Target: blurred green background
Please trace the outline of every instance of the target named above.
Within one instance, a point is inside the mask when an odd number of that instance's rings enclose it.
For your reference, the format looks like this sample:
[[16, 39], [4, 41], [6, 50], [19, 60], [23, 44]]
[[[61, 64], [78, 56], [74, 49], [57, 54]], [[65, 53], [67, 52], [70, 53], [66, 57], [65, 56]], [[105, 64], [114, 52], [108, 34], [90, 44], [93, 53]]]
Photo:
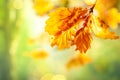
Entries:
[[[120, 80], [120, 39], [116, 40], [105, 40], [94, 37], [91, 47], [88, 51], [87, 53], [93, 60], [94, 61], [90, 64], [69, 70], [66, 69], [65, 66], [67, 62], [71, 56], [74, 52], [73, 48], [68, 49], [60, 51], [55, 47], [51, 48], [49, 43], [39, 44], [29, 45], [28, 42], [29, 38], [34, 38], [39, 36], [44, 30], [45, 22], [48, 17], [47, 15], [43, 16], [37, 16], [35, 12], [32, 7], [34, 3], [30, 0], [0, 0], [0, 80]], [[48, 52], [50, 56], [49, 58], [45, 59], [41, 59], [37, 60], [30, 57], [23, 56], [26, 51], [30, 51], [36, 48], [40, 48]], [[120, 34], [120, 27], [118, 27], [118, 28], [114, 30], [119, 36]], [[120, 1], [118, 0], [117, 8], [120, 10]]]

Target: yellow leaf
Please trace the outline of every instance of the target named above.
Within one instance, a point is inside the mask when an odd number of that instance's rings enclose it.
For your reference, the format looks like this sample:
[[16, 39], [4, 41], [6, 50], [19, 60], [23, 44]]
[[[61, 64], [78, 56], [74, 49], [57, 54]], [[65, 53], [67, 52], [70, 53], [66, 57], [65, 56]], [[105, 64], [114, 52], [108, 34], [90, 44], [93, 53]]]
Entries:
[[95, 10], [97, 10], [99, 15], [103, 20], [105, 18], [102, 18], [106, 15], [106, 11], [113, 7], [115, 4], [117, 0], [97, 0], [95, 7]]
[[120, 14], [117, 9], [118, 8], [112, 8], [108, 10], [105, 20], [105, 22], [113, 28], [117, 28], [118, 24], [119, 22], [120, 24]]
[[37, 50], [39, 51], [35, 51], [31, 52], [32, 57], [36, 59], [44, 59], [48, 57], [48, 53], [46, 51], [42, 50]]
[[65, 18], [66, 18], [71, 14], [69, 10], [67, 8], [63, 7], [62, 8], [58, 8], [55, 12], [52, 12], [49, 14], [50, 18], [46, 21], [46, 25], [45, 30], [51, 35], [55, 35], [60, 31], [59, 27], [64, 25], [65, 24], [64, 19]]
[[94, 31], [95, 36], [100, 37], [98, 38], [109, 39], [118, 39], [118, 35], [117, 37], [116, 34], [113, 32], [111, 32], [108, 30], [109, 26], [105, 24], [102, 20], [98, 19], [96, 16], [92, 15], [91, 16], [91, 17], [89, 21], [90, 21], [91, 26], [93, 33]]
[[71, 28], [63, 32], [59, 35], [55, 36], [55, 37], [52, 41], [51, 47], [52, 46], [57, 45], [58, 46], [58, 50], [59, 49], [69, 48], [71, 44], [71, 40], [73, 40], [76, 30], [76, 28], [79, 26], [76, 25]]
[[33, 7], [38, 15], [43, 15], [50, 11], [50, 10], [54, 8], [54, 6], [51, 0], [35, 0], [34, 5]]
[[88, 5], [92, 5], [96, 3], [96, 0], [82, 0]]
[[37, 49], [39, 50], [34, 50], [30, 52], [28, 52], [24, 54], [26, 56], [30, 56], [35, 59], [44, 59], [48, 57], [48, 53], [44, 50], [41, 50]]
[[96, 7], [95, 5], [95, 9], [97, 12], [99, 17], [107, 24], [112, 28], [117, 28], [119, 23], [120, 23], [120, 11], [119, 13], [117, 8], [115, 8], [115, 3], [116, 5], [117, 0], [97, 0]]

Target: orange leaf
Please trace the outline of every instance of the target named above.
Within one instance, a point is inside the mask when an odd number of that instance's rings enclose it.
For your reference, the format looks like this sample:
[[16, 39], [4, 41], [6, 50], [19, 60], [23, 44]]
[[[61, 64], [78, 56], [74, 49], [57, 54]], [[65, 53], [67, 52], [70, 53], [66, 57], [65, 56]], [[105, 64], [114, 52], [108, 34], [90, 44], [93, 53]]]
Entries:
[[80, 54], [76, 54], [78, 55], [72, 58], [68, 61], [67, 66], [68, 69], [74, 66], [78, 66], [85, 65], [87, 63], [91, 63], [92, 61], [93, 60], [89, 57], [85, 55], [87, 54], [82, 53], [78, 53]]
[[86, 53], [86, 51], [90, 48], [91, 40], [92, 42], [92, 37], [90, 33], [89, 28], [88, 30], [85, 26], [85, 28], [81, 28], [78, 33], [75, 37], [73, 44], [76, 45], [76, 50], [78, 50], [82, 53]]

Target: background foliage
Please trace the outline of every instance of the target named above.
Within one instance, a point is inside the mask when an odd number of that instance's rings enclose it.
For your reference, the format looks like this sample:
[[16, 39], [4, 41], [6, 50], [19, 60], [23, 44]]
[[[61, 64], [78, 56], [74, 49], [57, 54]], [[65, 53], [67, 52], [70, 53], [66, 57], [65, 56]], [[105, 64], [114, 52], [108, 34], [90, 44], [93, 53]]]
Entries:
[[[94, 37], [94, 41], [92, 43], [91, 47], [88, 51], [88, 55], [93, 58], [93, 62], [89, 64], [82, 66], [78, 68], [74, 68], [70, 70], [67, 70], [65, 66], [68, 60], [74, 52], [73, 48], [67, 49], [60, 51], [55, 47], [51, 47], [49, 41], [49, 35], [46, 33], [44, 31], [45, 22], [48, 18], [47, 14], [40, 16], [38, 16], [33, 8], [34, 2], [34, 0], [0, 0], [0, 80], [120, 80], [120, 60], [119, 56], [120, 52], [120, 39], [114, 40], [107, 40], [99, 39]], [[53, 0], [56, 7], [63, 6], [71, 7], [76, 6], [81, 6], [85, 5], [80, 1], [82, 0], [69, 0], [69, 4], [68, 6], [68, 2], [64, 2], [67, 0]], [[37, 58], [31, 55], [27, 55], [29, 54], [36, 49], [39, 49], [45, 51], [48, 55], [48, 57], [43, 59], [40, 57]], [[117, 4], [115, 4], [115, 6], [120, 12], [120, 0], [117, 0]], [[120, 34], [120, 28], [119, 26], [115, 29], [113, 29], [119, 36]]]

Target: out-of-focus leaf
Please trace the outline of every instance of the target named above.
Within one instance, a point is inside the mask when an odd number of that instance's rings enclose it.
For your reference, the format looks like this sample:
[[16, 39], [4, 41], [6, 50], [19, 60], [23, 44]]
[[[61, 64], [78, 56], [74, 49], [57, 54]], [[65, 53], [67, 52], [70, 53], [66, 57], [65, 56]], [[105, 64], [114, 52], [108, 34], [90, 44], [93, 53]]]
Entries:
[[69, 60], [67, 64], [67, 67], [68, 69], [75, 66], [79, 66], [80, 65], [81, 66], [87, 63], [91, 63], [92, 61], [92, 59], [85, 54], [84, 53], [80, 54], [81, 53], [78, 54], [74, 57]]
[[118, 10], [115, 6], [115, 5], [117, 1], [118, 0], [111, 0], [113, 1], [109, 0], [97, 0], [97, 2], [95, 6], [95, 10], [96, 10], [99, 17], [105, 22], [107, 23], [105, 24], [107, 24], [112, 28], [117, 28], [119, 23], [120, 23], [120, 12], [118, 12]]
[[110, 9], [109, 9], [105, 18], [105, 22], [113, 28], [117, 28], [118, 24], [119, 22], [120, 24], [120, 11], [119, 13], [117, 8], [112, 8]]
[[96, 3], [96, 0], [82, 0], [88, 5], [92, 5]]
[[35, 0], [34, 5], [35, 6], [33, 6], [35, 10], [38, 15], [43, 15], [47, 13], [54, 8], [54, 6], [52, 2], [52, 0]]
[[30, 52], [24, 53], [24, 56], [29, 56], [35, 59], [44, 59], [48, 57], [48, 53], [44, 50], [41, 50], [38, 49], [34, 50]]
[[101, 20], [96, 17], [97, 16], [92, 15], [91, 18], [90, 22], [91, 22], [92, 31], [94, 32], [95, 36], [100, 37], [98, 38], [109, 39], [118, 39], [118, 35], [117, 37], [116, 34], [113, 32], [111, 32], [107, 29], [110, 27]]

